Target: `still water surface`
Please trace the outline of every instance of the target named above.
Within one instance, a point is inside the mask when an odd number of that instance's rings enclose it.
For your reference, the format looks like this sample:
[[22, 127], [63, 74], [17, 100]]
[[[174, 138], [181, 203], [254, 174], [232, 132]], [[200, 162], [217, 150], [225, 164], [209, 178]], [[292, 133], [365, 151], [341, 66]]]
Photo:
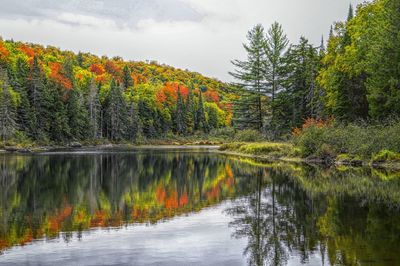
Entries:
[[398, 173], [367, 169], [321, 169], [309, 166], [283, 163], [262, 163], [200, 151], [150, 151], [108, 153], [53, 154], [28, 156], [0, 155], [0, 265], [371, 265], [400, 265], [400, 177]]

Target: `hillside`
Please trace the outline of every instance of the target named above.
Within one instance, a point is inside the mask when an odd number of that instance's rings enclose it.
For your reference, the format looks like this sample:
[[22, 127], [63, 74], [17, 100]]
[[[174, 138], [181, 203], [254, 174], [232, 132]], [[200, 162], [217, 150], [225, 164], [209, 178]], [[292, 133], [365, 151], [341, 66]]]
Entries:
[[6, 141], [16, 137], [45, 142], [63, 142], [71, 140], [106, 139], [115, 141], [128, 140], [134, 141], [139, 138], [160, 138], [169, 135], [188, 135], [198, 132], [208, 132], [217, 128], [230, 126], [232, 115], [231, 103], [235, 96], [229, 92], [228, 85], [215, 79], [205, 77], [200, 74], [152, 62], [148, 63], [131, 61], [125, 61], [119, 57], [99, 57], [89, 53], [75, 53], [50, 46], [45, 47], [41, 45], [0, 40], [0, 87], [3, 110], [0, 115], [4, 121], [1, 131], [1, 140]]

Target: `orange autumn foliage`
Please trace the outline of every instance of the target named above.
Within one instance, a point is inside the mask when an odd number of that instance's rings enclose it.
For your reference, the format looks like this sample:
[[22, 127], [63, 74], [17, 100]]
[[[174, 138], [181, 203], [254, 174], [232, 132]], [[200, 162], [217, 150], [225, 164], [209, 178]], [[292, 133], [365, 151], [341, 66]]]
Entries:
[[60, 63], [55, 62], [51, 62], [50, 61], [49, 66], [51, 70], [50, 77], [51, 78], [62, 86], [63, 88], [68, 89], [72, 89], [72, 83], [68, 78], [64, 77], [61, 73], [62, 67]]
[[24, 44], [23, 44], [19, 47], [19, 51], [20, 50], [28, 56], [29, 58], [33, 58], [35, 56], [35, 52], [34, 49]]
[[0, 42], [0, 60], [6, 60], [6, 59], [9, 55], [10, 53], [7, 48], [6, 48], [2, 42]]
[[104, 67], [100, 64], [93, 64], [90, 66], [90, 70], [91, 72], [96, 74], [97, 75], [101, 75], [105, 73], [105, 71]]
[[167, 83], [157, 92], [156, 97], [157, 103], [162, 104], [172, 105], [176, 103], [179, 89], [181, 94], [184, 99], [187, 98], [187, 97], [189, 93], [189, 89], [185, 86], [174, 82], [175, 83]]
[[141, 74], [137, 73], [132, 73], [131, 75], [133, 82], [134, 85], [143, 84], [143, 83], [147, 83], [147, 78]]
[[104, 69], [110, 74], [119, 76], [121, 73], [121, 68], [115, 64], [115, 63], [111, 61], [107, 61], [105, 64], [105, 65]]
[[305, 130], [312, 127], [321, 128], [327, 127], [328, 126], [332, 124], [333, 120], [333, 118], [331, 118], [327, 120], [311, 118], [307, 118], [304, 122], [301, 128], [295, 128], [293, 129], [292, 134], [294, 136], [300, 136], [303, 132]]
[[217, 92], [215, 91], [209, 90], [205, 92], [204, 95], [207, 100], [210, 101], [217, 103], [219, 102], [219, 96]]

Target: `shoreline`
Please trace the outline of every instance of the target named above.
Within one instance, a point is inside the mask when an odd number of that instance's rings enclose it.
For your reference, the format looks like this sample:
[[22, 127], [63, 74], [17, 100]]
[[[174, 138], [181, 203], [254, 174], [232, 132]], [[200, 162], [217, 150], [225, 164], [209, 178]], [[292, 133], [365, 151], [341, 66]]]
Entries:
[[389, 163], [385, 162], [381, 163], [373, 163], [363, 160], [359, 161], [355, 164], [351, 162], [336, 160], [330, 161], [326, 161], [321, 158], [304, 158], [293, 156], [276, 156], [265, 154], [264, 155], [243, 153], [230, 150], [221, 150], [221, 145], [203, 144], [184, 144], [174, 143], [172, 144], [160, 144], [162, 145], [152, 144], [137, 145], [131, 144], [105, 144], [97, 145], [65, 146], [41, 146], [30, 148], [7, 147], [0, 150], [0, 154], [32, 155], [39, 154], [66, 153], [102, 152], [124, 152], [150, 150], [170, 151], [179, 150], [199, 150], [212, 152], [217, 154], [240, 157], [266, 161], [278, 161], [290, 163], [303, 163], [311, 165], [328, 166], [340, 167], [341, 166], [358, 168], [359, 167], [368, 167], [378, 169], [383, 169], [395, 171], [400, 171], [400, 163]]

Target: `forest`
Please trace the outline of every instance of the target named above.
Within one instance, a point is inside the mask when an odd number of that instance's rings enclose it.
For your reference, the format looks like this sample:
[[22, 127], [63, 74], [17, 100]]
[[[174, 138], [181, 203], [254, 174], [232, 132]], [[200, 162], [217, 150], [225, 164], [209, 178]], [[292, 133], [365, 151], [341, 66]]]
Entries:
[[397, 117], [400, 113], [400, 64], [400, 49], [399, 34], [400, 24], [399, 1], [377, 0], [358, 6], [356, 14], [350, 5], [347, 21], [335, 23], [331, 28], [327, 44], [322, 40], [319, 46], [312, 45], [305, 37], [301, 37], [297, 44], [290, 44], [280, 24], [275, 22], [266, 32], [262, 25], [257, 25], [248, 32], [248, 41], [244, 46], [249, 57], [244, 61], [236, 60], [232, 62], [237, 69], [230, 74], [236, 78], [238, 87], [242, 89], [240, 98], [235, 107], [235, 120], [238, 127], [246, 128], [250, 127], [277, 136], [300, 127], [309, 118], [326, 121], [330, 119], [347, 123], [361, 121], [381, 121], [391, 117]]
[[230, 125], [232, 116], [231, 105], [233, 95], [224, 83], [203, 76], [197, 73], [181, 70], [154, 62], [126, 62], [119, 58], [98, 57], [87, 53], [76, 54], [56, 48], [11, 41], [0, 41], [0, 87], [1, 91], [0, 128], [1, 140], [6, 141], [11, 139], [36, 141], [40, 143], [63, 143], [73, 140], [90, 140], [107, 139], [111, 141], [135, 141], [145, 138], [162, 138], [171, 134], [182, 135], [191, 134], [196, 131], [207, 133], [212, 130]]
[[261, 24], [255, 26], [248, 32], [247, 41], [243, 46], [247, 53], [246, 60], [234, 60], [231, 74], [235, 81], [229, 84], [191, 72], [152, 62], [125, 61], [121, 58], [98, 57], [89, 53], [63, 51], [54, 47], [4, 40], [0, 40], [0, 137], [2, 141], [49, 143], [67, 143], [71, 141], [99, 140], [139, 142], [144, 139], [161, 139], [176, 136], [206, 135], [222, 133], [236, 134], [242, 130], [256, 130], [264, 140], [288, 140], [301, 136], [310, 128], [342, 127], [344, 131], [350, 132], [349, 125], [361, 127], [394, 127], [394, 133], [399, 128], [400, 102], [400, 2], [392, 0], [376, 0], [359, 5], [355, 11], [350, 5], [347, 20], [333, 24], [326, 42], [322, 37], [321, 45], [315, 46], [302, 36], [297, 44], [290, 43], [281, 25], [275, 21], [267, 31]]

